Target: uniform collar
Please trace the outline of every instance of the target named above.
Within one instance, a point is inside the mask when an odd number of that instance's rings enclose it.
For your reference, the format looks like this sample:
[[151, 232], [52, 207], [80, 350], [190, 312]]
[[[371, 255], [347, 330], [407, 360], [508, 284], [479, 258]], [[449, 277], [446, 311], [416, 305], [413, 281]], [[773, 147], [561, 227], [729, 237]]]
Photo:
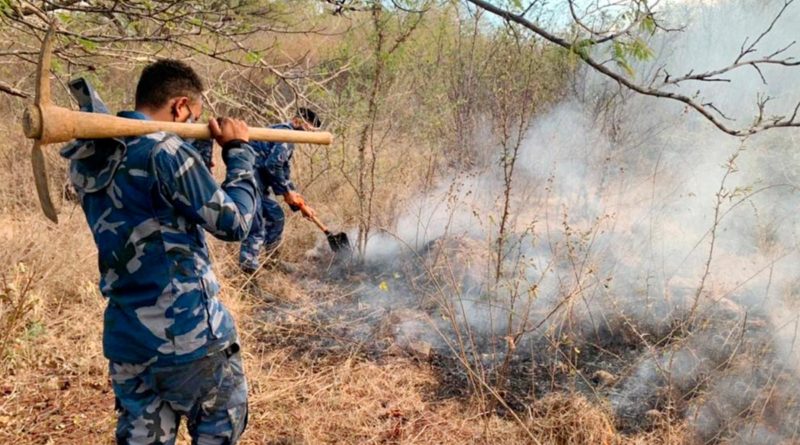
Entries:
[[146, 115], [140, 112], [136, 111], [122, 111], [117, 113], [117, 116], [125, 118], [141, 120], [150, 120], [150, 118]]

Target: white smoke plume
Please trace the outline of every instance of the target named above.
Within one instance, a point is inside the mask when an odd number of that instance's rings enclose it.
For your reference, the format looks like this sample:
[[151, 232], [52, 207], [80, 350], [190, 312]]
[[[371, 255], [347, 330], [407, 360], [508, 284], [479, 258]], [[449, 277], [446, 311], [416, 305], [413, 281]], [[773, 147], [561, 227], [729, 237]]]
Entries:
[[[442, 181], [437, 188], [407, 205], [391, 231], [373, 234], [366, 247], [365, 269], [357, 272], [356, 305], [339, 300], [315, 313], [338, 326], [350, 313], [353, 323], [341, 332], [361, 343], [388, 335], [399, 345], [428, 344], [437, 352], [497, 383], [499, 374], [507, 372], [508, 393], [521, 392], [512, 409], [552, 390], [579, 391], [612, 408], [622, 432], [651, 428], [659, 418], [686, 423], [695, 442], [737, 444], [800, 443], [800, 353], [796, 344], [800, 328], [800, 280], [797, 275], [800, 192], [800, 160], [797, 130], [773, 130], [744, 139], [728, 136], [692, 111], [675, 102], [633, 95], [588, 70], [575, 81], [575, 94], [536, 117], [526, 134], [519, 153], [511, 198], [511, 212], [497, 280], [497, 239], [504, 194], [499, 151], [481, 154], [482, 165]], [[674, 75], [711, 70], [732, 63], [746, 38], [753, 40], [769, 27], [784, 1], [722, 0], [668, 3], [660, 18], [688, 27], [650, 42], [658, 58], [636, 68], [643, 77], [656, 66]], [[785, 66], [736, 71], [727, 82], [682, 85], [687, 93], [702, 89], [704, 102], [712, 102], [740, 127], [752, 121], [759, 95], [773, 96], [769, 110], [791, 111], [800, 99], [800, 73]], [[792, 5], [756, 47], [761, 54], [771, 54], [797, 39], [800, 5]], [[598, 385], [592, 373], [608, 372], [615, 380]], [[791, 47], [785, 56], [800, 56], [800, 48]], [[480, 140], [474, 147], [492, 147], [492, 141]], [[617, 106], [604, 107], [611, 97]]]
[[[637, 345], [614, 387], [605, 393], [623, 426], [641, 427], [644, 414], [653, 409], [679, 416], [689, 422], [699, 443], [794, 443], [800, 441], [800, 355], [795, 341], [798, 333], [798, 241], [800, 169], [797, 130], [775, 130], [742, 140], [725, 135], [695, 113], [669, 101], [631, 95], [611, 113], [598, 109], [598, 100], [619, 88], [589, 71], [577, 86], [584, 91], [542, 114], [528, 130], [520, 153], [511, 201], [511, 228], [503, 263], [506, 279], [494, 282], [494, 255], [503, 186], [496, 156], [481, 168], [450, 178], [399, 216], [392, 234], [377, 234], [369, 240], [366, 261], [377, 268], [392, 269], [399, 259], [415, 258], [429, 274], [437, 265], [447, 270], [444, 280], [414, 280], [396, 273], [390, 278], [391, 296], [376, 288], [365, 301], [378, 306], [413, 300], [423, 291], [435, 293], [444, 307], [427, 321], [411, 318], [397, 325], [395, 336], [410, 341], [422, 339], [442, 348], [453, 341], [441, 339], [453, 321], [479, 335], [494, 334], [489, 356], [542, 348], [544, 337], [569, 338], [577, 352], [583, 344], [625, 342]], [[637, 69], [659, 66], [676, 75], [727, 66], [736, 58], [746, 37], [751, 41], [768, 28], [784, 1], [729, 1], [670, 4], [662, 17], [689, 25], [683, 32], [651, 42], [659, 59]], [[759, 94], [773, 97], [768, 109], [790, 112], [800, 99], [800, 83], [797, 70], [771, 66], [762, 70], [740, 70], [726, 76], [730, 82], [683, 85], [684, 93], [701, 89], [705, 97], [741, 126], [754, 118]], [[800, 5], [792, 5], [756, 49], [768, 55], [796, 40]], [[502, 335], [527, 330], [512, 349]], [[537, 350], [534, 361], [547, 351]], [[793, 47], [786, 55], [799, 55]]]

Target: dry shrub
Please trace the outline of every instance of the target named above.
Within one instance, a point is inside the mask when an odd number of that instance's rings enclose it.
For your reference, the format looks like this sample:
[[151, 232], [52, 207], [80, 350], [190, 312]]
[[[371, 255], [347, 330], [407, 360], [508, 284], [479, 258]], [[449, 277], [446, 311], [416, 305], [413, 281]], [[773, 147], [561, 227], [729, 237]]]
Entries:
[[[16, 123], [20, 121], [23, 104], [22, 99], [12, 99], [0, 94], [0, 110], [4, 110], [1, 117], [8, 122], [4, 125], [0, 125], [0, 151], [0, 213], [7, 216], [23, 212], [28, 213], [34, 210], [37, 204], [33, 179], [31, 174], [30, 153], [31, 144], [23, 135]], [[51, 159], [50, 150], [45, 150], [46, 158]], [[7, 232], [8, 228], [2, 227], [3, 232]]]
[[[5, 289], [17, 289], [17, 304], [22, 304], [26, 311], [16, 320], [17, 328], [4, 333], [6, 346], [0, 365], [0, 372], [4, 377], [0, 391], [0, 443], [99, 443], [112, 436], [113, 422], [113, 403], [100, 341], [104, 303], [98, 292], [96, 281], [96, 253], [82, 214], [71, 215], [62, 211], [62, 223], [57, 226], [50, 224], [37, 212], [0, 218], [0, 275], [10, 277]], [[16, 306], [1, 301], [0, 314]], [[18, 292], [24, 282], [27, 292]]]
[[249, 377], [253, 383], [251, 390], [251, 427], [242, 444], [342, 444], [346, 443], [413, 444], [480, 444], [491, 443], [520, 444], [529, 443], [514, 422], [493, 416], [486, 416], [456, 401], [432, 402], [426, 397], [434, 380], [430, 370], [399, 358], [380, 363], [352, 359], [339, 363], [316, 367], [296, 362], [286, 355], [285, 350], [247, 356]]
[[486, 242], [463, 236], [453, 237], [449, 236], [437, 239], [426, 245], [424, 251], [425, 267], [430, 275], [437, 278], [450, 285], [457, 286], [467, 280], [483, 276], [490, 270], [492, 262], [490, 246]]
[[623, 435], [616, 430], [612, 415], [603, 407], [588, 400], [583, 396], [575, 393], [551, 393], [533, 404], [530, 409], [530, 416], [527, 420], [527, 425], [530, 431], [544, 445], [677, 445], [687, 443], [686, 425], [682, 423], [676, 424], [666, 416], [655, 421], [652, 429], [635, 434]]
[[531, 415], [528, 425], [532, 433], [544, 443], [555, 445], [584, 445], [588, 444], [607, 445], [617, 444], [617, 435], [610, 414], [596, 404], [590, 402], [582, 396], [574, 394], [566, 394], [552, 393], [535, 402], [531, 408]]
[[37, 298], [32, 295], [31, 289], [34, 277], [30, 270], [21, 262], [10, 267], [0, 275], [0, 358], [4, 358], [8, 344], [12, 339], [16, 338], [27, 323], [28, 317], [35, 308], [37, 303]]
[[663, 418], [652, 431], [643, 432], [620, 441], [621, 444], [630, 445], [681, 445], [690, 443], [690, 436], [687, 425], [684, 423], [672, 424], [668, 418]]

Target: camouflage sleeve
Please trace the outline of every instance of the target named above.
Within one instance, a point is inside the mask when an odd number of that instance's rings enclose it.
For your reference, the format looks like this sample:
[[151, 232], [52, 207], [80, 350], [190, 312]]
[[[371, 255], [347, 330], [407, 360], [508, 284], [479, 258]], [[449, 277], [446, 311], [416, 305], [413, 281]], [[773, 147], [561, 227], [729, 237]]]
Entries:
[[264, 163], [264, 167], [267, 171], [270, 178], [270, 185], [273, 191], [277, 195], [282, 195], [291, 190], [296, 189], [290, 178], [290, 158], [291, 148], [285, 143], [276, 143], [274, 148], [268, 154]]
[[222, 185], [218, 185], [198, 154], [192, 147], [177, 138], [171, 138], [159, 143], [155, 149], [154, 166], [161, 191], [180, 213], [190, 221], [201, 226], [218, 238], [228, 241], [237, 241], [245, 238], [249, 231], [253, 216], [256, 202], [259, 197], [253, 173], [253, 166], [255, 155], [251, 147], [246, 144], [227, 150], [223, 155], [227, 167], [226, 178]]
[[210, 168], [213, 164], [213, 140], [200, 139], [192, 142], [193, 146], [200, 155], [205, 165]]

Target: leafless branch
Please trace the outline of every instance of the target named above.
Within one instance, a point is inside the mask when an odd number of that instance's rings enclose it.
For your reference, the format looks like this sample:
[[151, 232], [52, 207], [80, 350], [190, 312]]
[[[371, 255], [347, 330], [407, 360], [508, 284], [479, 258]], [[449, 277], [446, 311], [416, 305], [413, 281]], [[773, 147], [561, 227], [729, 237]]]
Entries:
[[745, 48], [747, 42], [747, 38], [742, 45], [742, 49], [734, 64], [738, 63], [745, 56], [756, 51], [755, 46], [767, 35], [772, 31], [775, 25], [779, 20], [787, 9], [795, 0], [784, 0], [784, 4], [780, 10], [775, 16], [769, 25], [750, 45]]
[[[767, 29], [749, 46], [743, 46], [742, 55], [731, 65], [716, 70], [700, 73], [690, 73], [682, 77], [672, 78], [667, 73], [663, 82], [657, 86], [641, 84], [616, 71], [591, 56], [589, 51], [576, 50], [574, 43], [557, 35], [521, 16], [483, 0], [466, 0], [470, 3], [508, 21], [523, 26], [549, 42], [573, 52], [585, 63], [596, 71], [623, 86], [642, 95], [673, 100], [684, 104], [695, 111], [722, 131], [733, 136], [746, 136], [770, 129], [781, 128], [800, 127], [796, 113], [789, 118], [782, 116], [760, 122], [750, 126], [737, 128], [729, 125], [726, 118], [716, 107], [712, 107], [698, 99], [698, 95], [691, 96], [663, 88], [691, 80], [700, 81], [724, 81], [717, 76], [745, 66], [772, 65], [791, 67], [798, 66], [800, 62], [792, 58], [776, 59], [771, 56], [755, 59], [744, 60], [744, 55], [755, 52], [755, 46], [771, 30], [793, 0], [785, 0], [783, 6]], [[599, 40], [591, 38], [580, 42], [592, 46]], [[774, 54], [781, 54], [780, 50]]]
[[347, 0], [322, 0], [323, 2], [328, 4], [333, 7], [332, 15], [342, 15], [346, 12], [365, 12], [370, 10], [372, 6], [366, 5], [355, 5]]
[[7, 94], [22, 98], [26, 98], [30, 96], [26, 93], [13, 87], [13, 86], [9, 85], [4, 82], [0, 81], [0, 91]]
[[426, 5], [421, 9], [414, 9], [408, 8], [402, 5], [396, 0], [391, 0], [393, 6], [397, 9], [407, 13], [416, 14], [423, 14], [430, 9], [430, 5]]
[[736, 119], [733, 119], [727, 116], [717, 107], [711, 102], [706, 102], [708, 103], [701, 104], [705, 107], [707, 107], [712, 110], [719, 114], [723, 119], [730, 121], [734, 121]]
[[800, 61], [794, 61], [794, 58], [780, 59], [760, 58], [760, 59], [741, 61], [719, 69], [696, 74], [691, 72], [684, 76], [670, 79], [663, 82], [664, 85], [676, 85], [682, 82], [694, 80], [695, 81], [714, 81], [717, 76], [730, 72], [743, 67], [752, 66], [759, 70], [759, 65], [780, 65], [788, 67], [800, 66]]
[[767, 83], [766, 79], [758, 64], [754, 63], [752, 63], [751, 66], [756, 70], [759, 75], [761, 79], [763, 84], [766, 85]]
[[610, 30], [597, 30], [585, 23], [582, 18], [578, 17], [575, 7], [575, 0], [568, 0], [569, 10], [574, 22], [581, 28], [587, 32], [592, 36], [591, 44], [600, 44], [617, 39], [625, 35], [629, 35], [636, 27], [640, 26], [645, 19], [652, 16], [650, 9], [644, 4], [645, 10], [641, 9], [642, 4], [637, 2], [637, 7], [634, 11], [634, 18], [621, 30], [614, 32]]

